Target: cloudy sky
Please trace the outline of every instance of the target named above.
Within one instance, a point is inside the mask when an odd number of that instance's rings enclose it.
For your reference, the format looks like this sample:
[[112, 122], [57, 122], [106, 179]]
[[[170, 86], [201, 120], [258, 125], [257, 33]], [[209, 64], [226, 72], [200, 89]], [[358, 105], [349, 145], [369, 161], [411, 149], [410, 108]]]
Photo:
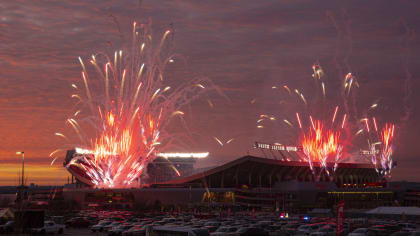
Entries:
[[[361, 87], [352, 93], [350, 101], [355, 112], [352, 123], [364, 115], [375, 116], [380, 123], [393, 122], [397, 125], [396, 151], [394, 157], [398, 164], [393, 173], [394, 180], [419, 180], [420, 152], [416, 146], [420, 138], [418, 79], [420, 72], [420, 42], [418, 33], [420, 29], [420, 4], [416, 1], [311, 1], [305, 0], [267, 1], [237, 0], [233, 1], [133, 0], [112, 1], [108, 0], [70, 1], [46, 0], [0, 1], [0, 185], [16, 184], [21, 160], [14, 153], [19, 150], [25, 150], [28, 181], [40, 184], [63, 183], [68, 176], [61, 166], [63, 157], [50, 167], [49, 152], [64, 145], [63, 140], [53, 134], [57, 132], [72, 133], [64, 122], [74, 111], [71, 83], [80, 82], [80, 68], [77, 57], [87, 58], [95, 52], [116, 50], [123, 45], [134, 21], [143, 22], [152, 21], [154, 35], [160, 35], [167, 29], [174, 28], [173, 51], [182, 55], [166, 73], [172, 75], [169, 86], [196, 76], [206, 76], [222, 89], [229, 100], [211, 92], [201, 100], [193, 103], [188, 116], [189, 127], [198, 134], [191, 146], [191, 151], [210, 151], [211, 156], [198, 166], [217, 165], [245, 155], [251, 148], [254, 141], [296, 144], [295, 131], [284, 124], [283, 119], [293, 120], [295, 112], [303, 112], [302, 101], [290, 98], [284, 90], [271, 88], [286, 85], [305, 94], [312, 113], [320, 119], [337, 105], [342, 106], [343, 102], [338, 89], [345, 73], [352, 72]], [[317, 101], [311, 66], [318, 62], [324, 70], [328, 101]], [[264, 129], [258, 129], [255, 124], [260, 114], [274, 115], [278, 121], [264, 123]], [[366, 138], [358, 137], [354, 142], [360, 147], [352, 147], [353, 151], [366, 145]], [[224, 141], [234, 138], [232, 142], [222, 147], [215, 141], [214, 136]], [[366, 111], [374, 103], [379, 103], [376, 111]], [[214, 102], [214, 109], [207, 105], [207, 98]]]

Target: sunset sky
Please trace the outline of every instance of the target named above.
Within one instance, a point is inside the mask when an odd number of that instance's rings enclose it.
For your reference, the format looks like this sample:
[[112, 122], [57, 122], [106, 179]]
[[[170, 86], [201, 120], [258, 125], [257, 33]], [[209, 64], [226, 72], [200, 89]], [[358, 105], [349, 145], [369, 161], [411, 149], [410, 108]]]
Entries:
[[[0, 185], [17, 185], [21, 161], [16, 151], [25, 151], [27, 183], [48, 184], [61, 184], [67, 181], [68, 174], [62, 166], [64, 152], [51, 167], [49, 153], [58, 148], [78, 145], [77, 140], [65, 120], [74, 113], [75, 100], [71, 98], [71, 83], [80, 83], [80, 67], [77, 57], [86, 58], [97, 52], [112, 52], [123, 47], [130, 32], [133, 21], [144, 22], [153, 21], [153, 33], [159, 38], [167, 28], [174, 28], [174, 51], [182, 56], [167, 70], [169, 86], [196, 76], [206, 76], [224, 91], [229, 100], [211, 92], [185, 110], [189, 128], [196, 134], [190, 150], [180, 151], [210, 151], [210, 157], [197, 165], [202, 166], [218, 165], [245, 155], [256, 141], [272, 143], [296, 144], [295, 131], [280, 121], [284, 119], [294, 120], [295, 112], [301, 112], [301, 101], [286, 99], [284, 92], [271, 88], [286, 85], [300, 90], [310, 100], [314, 90], [312, 82], [312, 64], [319, 63], [325, 71], [329, 106], [341, 105], [338, 87], [343, 78], [338, 69], [340, 65], [345, 73], [352, 72], [361, 86], [354, 95], [355, 106], [361, 119], [369, 106], [378, 102], [378, 108], [372, 113], [381, 123], [394, 122], [397, 126], [396, 151], [394, 157], [398, 164], [393, 173], [393, 180], [419, 181], [420, 152], [418, 146], [420, 138], [420, 96], [419, 92], [420, 58], [420, 2], [404, 0], [397, 1], [363, 0], [344, 1], [274, 0], [257, 1], [253, 0], [212, 1], [158, 0], [74, 0], [70, 1], [50, 0], [15, 0], [0, 2]], [[255, 123], [261, 113], [275, 115], [279, 124], [265, 124], [265, 129], [258, 129]], [[353, 152], [366, 147], [366, 139], [358, 138], [354, 143]], [[56, 136], [55, 131], [68, 134], [72, 144]], [[234, 138], [231, 143], [222, 147], [215, 141], [214, 136], [224, 141]], [[313, 114], [320, 114], [316, 104], [312, 104]], [[215, 104], [214, 108], [208, 107], [207, 98]]]

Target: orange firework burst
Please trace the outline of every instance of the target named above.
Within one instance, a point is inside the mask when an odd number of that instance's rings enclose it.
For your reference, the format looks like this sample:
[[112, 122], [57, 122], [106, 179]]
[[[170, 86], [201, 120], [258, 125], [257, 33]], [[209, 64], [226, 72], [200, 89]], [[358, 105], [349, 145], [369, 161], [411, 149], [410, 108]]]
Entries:
[[395, 128], [394, 124], [386, 124], [384, 128], [382, 130], [380, 134], [380, 138], [382, 143], [382, 147], [380, 153], [380, 161], [382, 170], [382, 174], [385, 176], [390, 176], [391, 172], [391, 170], [393, 167], [393, 158], [392, 160], [393, 148], [394, 128]]
[[[73, 83], [72, 87], [78, 91], [73, 97], [77, 98], [80, 107], [73, 117], [67, 120], [80, 139], [83, 154], [87, 154], [68, 163], [66, 168], [75, 167], [82, 169], [90, 179], [92, 184], [99, 187], [122, 187], [129, 186], [139, 178], [147, 164], [155, 158], [155, 152], [163, 150], [167, 146], [176, 144], [175, 135], [167, 132], [167, 127], [172, 117], [182, 117], [184, 113], [179, 109], [197, 98], [201, 94], [215, 88], [209, 79], [201, 78], [194, 79], [186, 83], [179, 83], [179, 87], [173, 88], [165, 85], [164, 72], [167, 64], [174, 61], [174, 56], [163, 49], [171, 46], [166, 42], [172, 32], [168, 29], [163, 35], [159, 44], [152, 44], [151, 25], [139, 25], [133, 23], [133, 40], [127, 53], [122, 50], [116, 51], [113, 57], [100, 53], [92, 56], [89, 61], [97, 75], [90, 77], [87, 68], [80, 57], [79, 60], [82, 67], [82, 81], [85, 89], [80, 91], [78, 86]], [[96, 131], [95, 135], [83, 133], [81, 122], [94, 127]], [[77, 122], [76, 115], [80, 114], [90, 114]], [[99, 81], [92, 83], [92, 77]]]
[[[375, 117], [372, 118], [374, 126], [374, 132], [370, 132], [373, 134], [366, 132], [368, 140], [370, 152], [369, 153], [371, 157], [371, 162], [375, 167], [376, 171], [381, 175], [387, 178], [391, 177], [391, 171], [395, 164], [392, 158], [393, 153], [394, 149], [393, 145], [395, 125], [394, 124], [386, 123], [382, 129], [378, 130], [378, 124]], [[369, 118], [362, 119], [366, 124], [366, 131], [368, 128]]]
[[334, 169], [335, 170], [338, 161], [341, 156], [343, 148], [340, 142], [340, 132], [327, 129], [325, 127], [321, 121], [314, 121], [313, 126], [309, 129], [307, 133], [303, 135], [301, 142], [302, 148], [305, 155], [312, 171], [314, 171], [313, 166], [314, 162], [319, 163], [321, 169], [324, 169], [329, 176], [329, 172], [327, 162], [335, 162]]

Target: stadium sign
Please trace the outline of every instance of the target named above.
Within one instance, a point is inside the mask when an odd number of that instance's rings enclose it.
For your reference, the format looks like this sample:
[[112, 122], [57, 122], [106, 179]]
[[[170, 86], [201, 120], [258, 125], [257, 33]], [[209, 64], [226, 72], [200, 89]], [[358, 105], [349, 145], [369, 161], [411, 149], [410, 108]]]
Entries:
[[360, 155], [370, 155], [379, 154], [379, 150], [371, 151], [373, 150], [360, 150]]
[[291, 152], [289, 151], [296, 152], [300, 152], [302, 151], [302, 147], [294, 146], [289, 146], [278, 144], [270, 144], [255, 142], [254, 147], [254, 148], [259, 149], [264, 149], [278, 151], [284, 151]]

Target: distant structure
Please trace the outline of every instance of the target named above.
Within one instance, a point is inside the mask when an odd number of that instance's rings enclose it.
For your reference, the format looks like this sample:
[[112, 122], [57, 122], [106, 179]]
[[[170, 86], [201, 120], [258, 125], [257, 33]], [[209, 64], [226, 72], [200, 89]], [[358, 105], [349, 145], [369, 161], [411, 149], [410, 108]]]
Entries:
[[203, 153], [158, 153], [156, 159], [152, 162], [148, 164], [147, 169], [147, 179], [146, 183], [150, 184], [168, 181], [171, 180], [176, 179], [193, 174], [195, 169], [194, 165], [197, 159], [205, 158], [208, 157], [208, 151]]

